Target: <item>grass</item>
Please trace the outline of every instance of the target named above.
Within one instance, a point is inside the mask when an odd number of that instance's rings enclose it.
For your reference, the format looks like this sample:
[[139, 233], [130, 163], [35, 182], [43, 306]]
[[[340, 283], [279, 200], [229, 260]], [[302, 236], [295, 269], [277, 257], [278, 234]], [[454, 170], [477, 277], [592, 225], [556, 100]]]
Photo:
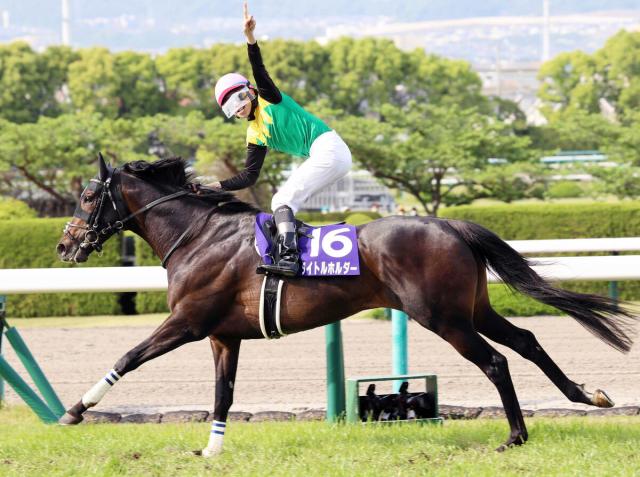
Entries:
[[0, 476], [198, 476], [203, 475], [260, 476], [385, 476], [422, 475], [445, 476], [469, 475], [490, 476], [638, 475], [640, 467], [640, 417], [541, 419], [528, 419], [530, 440], [527, 445], [497, 454], [493, 449], [506, 438], [507, 426], [505, 420], [449, 421], [443, 426], [367, 426], [330, 425], [322, 422], [248, 423], [232, 423], [227, 433], [224, 453], [213, 461], [193, 456], [190, 451], [203, 447], [208, 436], [209, 424], [84, 425], [73, 427], [47, 426], [39, 423], [25, 407], [12, 407], [0, 410]]

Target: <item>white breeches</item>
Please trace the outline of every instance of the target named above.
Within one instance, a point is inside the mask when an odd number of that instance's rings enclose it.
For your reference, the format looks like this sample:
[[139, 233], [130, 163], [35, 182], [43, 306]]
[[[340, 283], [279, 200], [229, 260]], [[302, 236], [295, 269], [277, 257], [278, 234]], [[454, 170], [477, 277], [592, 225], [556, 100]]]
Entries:
[[310, 149], [310, 156], [296, 169], [273, 197], [271, 207], [274, 212], [279, 207], [285, 205], [289, 207], [296, 213], [302, 206], [307, 199], [323, 188], [335, 182], [346, 175], [350, 169], [352, 164], [351, 152], [346, 144], [335, 131], [329, 131], [316, 138]]

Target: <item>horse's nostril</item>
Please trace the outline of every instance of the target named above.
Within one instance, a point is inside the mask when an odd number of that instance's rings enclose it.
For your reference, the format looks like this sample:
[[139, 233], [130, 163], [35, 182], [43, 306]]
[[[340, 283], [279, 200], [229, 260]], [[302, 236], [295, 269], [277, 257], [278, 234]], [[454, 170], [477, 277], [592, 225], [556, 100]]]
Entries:
[[59, 243], [56, 248], [57, 252], [58, 255], [61, 256], [66, 252], [66, 248], [64, 244], [60, 243]]

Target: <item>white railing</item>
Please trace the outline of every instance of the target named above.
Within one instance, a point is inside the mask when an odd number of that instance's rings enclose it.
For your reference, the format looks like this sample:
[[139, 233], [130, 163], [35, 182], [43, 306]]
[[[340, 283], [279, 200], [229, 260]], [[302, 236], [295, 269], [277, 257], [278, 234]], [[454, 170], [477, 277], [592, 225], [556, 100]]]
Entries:
[[[84, 268], [9, 269], [0, 269], [0, 295], [39, 293], [74, 292], [118, 292], [141, 291], [163, 291], [167, 289], [167, 280], [166, 271], [160, 267], [88, 267]], [[544, 277], [552, 281], [591, 280], [616, 281], [640, 279], [640, 255], [608, 256], [555, 257], [531, 257], [535, 270]], [[640, 238], [541, 240], [513, 241], [508, 243], [521, 253], [611, 252], [631, 251], [640, 250]], [[493, 282], [499, 281], [489, 273], [489, 280]]]
[[570, 253], [593, 252], [615, 252], [640, 251], [640, 237], [631, 237], [629, 238], [598, 238], [576, 239], [527, 240], [523, 240], [507, 241], [510, 245], [521, 253], [525, 254], [538, 253]]

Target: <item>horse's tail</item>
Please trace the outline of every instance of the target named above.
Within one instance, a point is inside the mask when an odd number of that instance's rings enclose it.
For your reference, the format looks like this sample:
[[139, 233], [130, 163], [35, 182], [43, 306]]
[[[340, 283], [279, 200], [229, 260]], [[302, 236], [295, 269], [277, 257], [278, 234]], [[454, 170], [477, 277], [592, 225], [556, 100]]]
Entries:
[[633, 344], [633, 337], [637, 318], [627, 309], [619, 305], [611, 298], [595, 295], [578, 293], [554, 287], [532, 269], [527, 259], [521, 255], [495, 234], [482, 226], [469, 222], [450, 220], [446, 221], [473, 251], [475, 255], [486, 267], [490, 269], [508, 286], [539, 301], [563, 311], [575, 319], [588, 330], [600, 339], [619, 351], [628, 352]]

